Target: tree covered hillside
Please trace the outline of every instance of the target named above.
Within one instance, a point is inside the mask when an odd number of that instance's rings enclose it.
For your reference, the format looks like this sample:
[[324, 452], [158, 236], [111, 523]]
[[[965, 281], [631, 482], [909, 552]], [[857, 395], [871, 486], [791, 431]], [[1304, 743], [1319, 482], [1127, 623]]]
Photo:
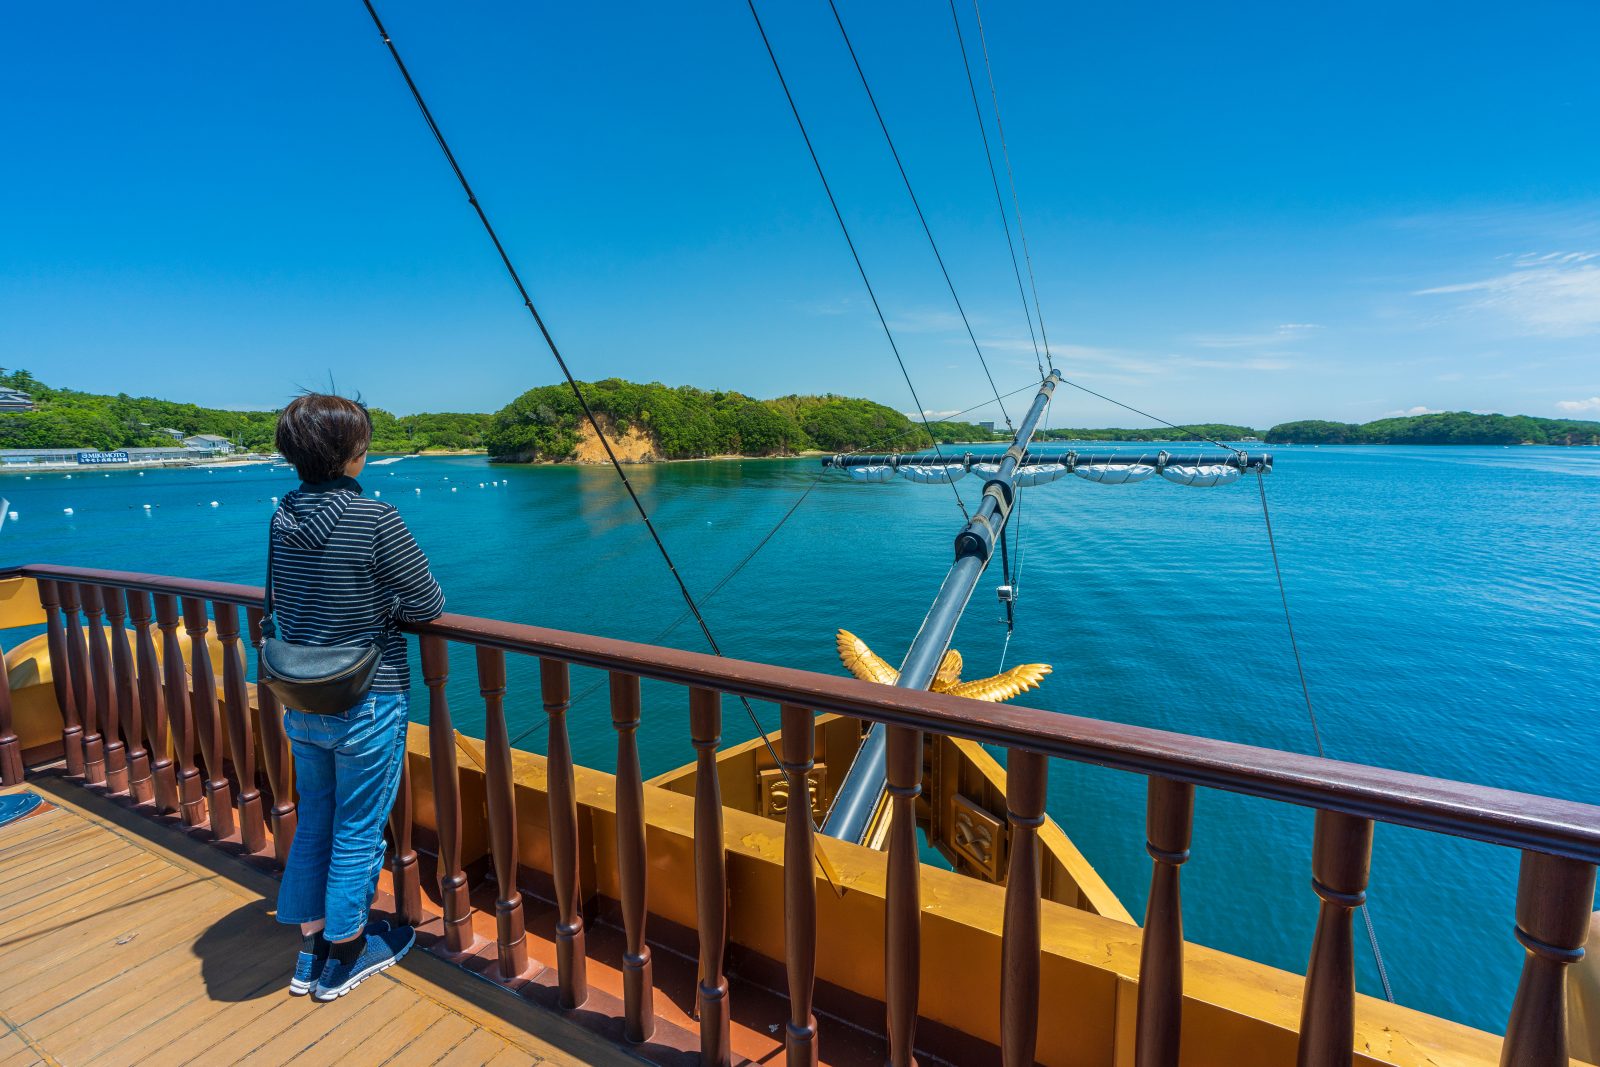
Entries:
[[[175, 439], [164, 430], [175, 429], [184, 435], [209, 434], [227, 437], [244, 451], [271, 452], [277, 416], [276, 410], [235, 411], [123, 394], [112, 396], [54, 388], [38, 380], [26, 370], [0, 371], [0, 384], [29, 393], [38, 409], [30, 412], [0, 413], [0, 448], [51, 448], [105, 450], [173, 445]], [[422, 414], [398, 417], [382, 409], [372, 408], [373, 452], [414, 452], [429, 449], [482, 449], [483, 432], [492, 416], [485, 414]]]
[[1350, 424], [1318, 420], [1306, 420], [1279, 424], [1267, 432], [1267, 443], [1328, 444], [1500, 445], [1534, 444], [1571, 446], [1600, 444], [1600, 422], [1461, 412], [1448, 412], [1384, 419], [1364, 424]]
[[[833, 395], [784, 397], [761, 401], [737, 392], [631, 382], [615, 378], [580, 385], [591, 407], [624, 435], [635, 428], [649, 435], [660, 447], [659, 460], [715, 455], [772, 456], [807, 451], [909, 451], [931, 446], [930, 434], [898, 411], [868, 400]], [[492, 457], [503, 460], [563, 460], [575, 455], [584, 426], [582, 411], [567, 385], [557, 384], [528, 390], [496, 414], [484, 440]], [[973, 424], [937, 423], [932, 427], [941, 440], [989, 440], [991, 435]]]

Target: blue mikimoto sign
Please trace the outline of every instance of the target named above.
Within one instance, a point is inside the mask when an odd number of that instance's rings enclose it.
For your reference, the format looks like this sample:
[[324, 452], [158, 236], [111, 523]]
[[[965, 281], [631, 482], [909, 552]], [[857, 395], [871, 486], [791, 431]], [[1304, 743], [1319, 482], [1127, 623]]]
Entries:
[[113, 464], [130, 462], [128, 451], [118, 451], [80, 451], [77, 455], [77, 463], [82, 464]]

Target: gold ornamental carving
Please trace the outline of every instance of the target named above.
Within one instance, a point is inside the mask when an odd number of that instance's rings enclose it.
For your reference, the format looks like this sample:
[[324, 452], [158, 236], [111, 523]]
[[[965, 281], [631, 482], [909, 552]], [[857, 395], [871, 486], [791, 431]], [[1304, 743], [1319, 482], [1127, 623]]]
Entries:
[[[772, 767], [758, 770], [761, 813], [768, 818], [781, 818], [786, 814], [790, 796], [790, 782], [783, 768]], [[826, 809], [823, 803], [826, 777], [826, 763], [815, 763], [807, 776], [813, 819], [819, 822], [826, 817]]]
[[1004, 822], [976, 803], [958, 793], [951, 796], [949, 845], [978, 875], [993, 883], [1003, 882], [1003, 867], [1007, 830]]

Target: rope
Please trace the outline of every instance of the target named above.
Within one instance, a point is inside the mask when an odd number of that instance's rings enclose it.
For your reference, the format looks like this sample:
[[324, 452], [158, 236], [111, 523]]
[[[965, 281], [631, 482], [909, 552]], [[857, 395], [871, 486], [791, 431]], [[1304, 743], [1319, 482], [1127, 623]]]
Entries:
[[[949, 272], [885, 121], [834, 0], [827, 0], [843, 40], [906, 189], [976, 354], [997, 401], [1008, 428], [1014, 430], [1011, 418], [1000, 400], [997, 386], [952, 280]], [[1041, 367], [1041, 379], [1045, 375]]]
[[1011, 193], [1026, 264], [1034, 298], [1035, 313], [1044, 347], [1046, 361], [1050, 368], [1054, 368], [1039, 300], [1037, 285], [1020, 209], [1020, 202], [1000, 114], [997, 94], [978, 0], [973, 0], [975, 14], [991, 95], [996, 124]]
[[[1326, 758], [1320, 727], [1312, 703], [1305, 673], [1295, 634], [1278, 556], [1268, 505], [1263, 474], [1259, 469], [1256, 473], [1265, 527], [1269, 541], [1269, 546], [1289, 638], [1296, 665], [1303, 697], [1313, 735], [1318, 756]], [[1393, 1004], [1395, 998], [1376, 932], [1366, 903], [1361, 903], [1360, 908], [1369, 942], [1386, 999]]]
[[[361, 0], [396, 64], [423, 118], [459, 182], [511, 280], [603, 448], [615, 472], [621, 481], [671, 575], [690, 613], [696, 621], [710, 649], [719, 657], [723, 654], [661, 537], [614, 451], [610, 442], [535, 305], [511, 259], [448, 144], [396, 47], [384, 26], [371, 0]], [[774, 761], [779, 763], [777, 753], [748, 700], [741, 696], [741, 702]]]
[[[910, 375], [863, 264], [796, 103], [756, 8], [754, 0], [747, 0], [748, 7], [834, 214], [892, 351], [941, 464], [945, 461], [937, 439], [932, 431], [927, 412], [919, 398]], [[964, 502], [954, 482], [949, 482], [964, 520], [971, 521]]]
[[1207, 437], [1184, 426], [1177, 425], [1105, 395], [1071, 380], [1062, 378], [1063, 383], [1131, 412], [1185, 434], [1193, 438], [1229, 451], [1238, 456], [1245, 455], [1245, 450]]
[[1000, 187], [985, 124], [977, 95], [971, 67], [954, 0], [950, 0], [950, 7], [957, 40], [991, 179], [997, 207], [1005, 235], [1021, 302], [1023, 307], [1040, 377], [1045, 377], [1046, 371], [1040, 354], [1039, 341], [1034, 326], [1033, 317], [1023, 285], [1020, 267]]

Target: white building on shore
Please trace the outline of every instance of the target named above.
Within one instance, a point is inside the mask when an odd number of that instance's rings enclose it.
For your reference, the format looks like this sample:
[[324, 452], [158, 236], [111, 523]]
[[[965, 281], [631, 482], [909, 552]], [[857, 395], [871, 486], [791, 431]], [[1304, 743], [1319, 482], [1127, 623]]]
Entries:
[[181, 445], [103, 451], [69, 448], [23, 449], [0, 449], [0, 469], [73, 469], [133, 466], [187, 465], [235, 452], [234, 446], [227, 439], [213, 435], [197, 435], [186, 439]]

